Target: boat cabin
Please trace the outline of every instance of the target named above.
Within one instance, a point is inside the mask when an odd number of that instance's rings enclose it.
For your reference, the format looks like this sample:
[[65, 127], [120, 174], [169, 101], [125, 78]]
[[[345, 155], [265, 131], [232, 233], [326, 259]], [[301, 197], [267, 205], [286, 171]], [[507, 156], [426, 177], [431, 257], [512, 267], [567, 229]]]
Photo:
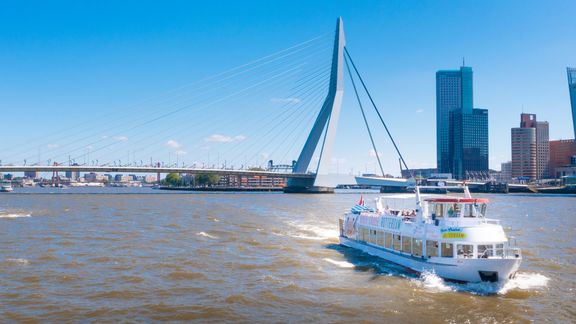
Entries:
[[428, 204], [428, 209], [430, 217], [434, 220], [448, 218], [484, 218], [488, 201], [488, 199], [462, 198], [455, 197], [451, 198], [432, 198], [423, 200]]

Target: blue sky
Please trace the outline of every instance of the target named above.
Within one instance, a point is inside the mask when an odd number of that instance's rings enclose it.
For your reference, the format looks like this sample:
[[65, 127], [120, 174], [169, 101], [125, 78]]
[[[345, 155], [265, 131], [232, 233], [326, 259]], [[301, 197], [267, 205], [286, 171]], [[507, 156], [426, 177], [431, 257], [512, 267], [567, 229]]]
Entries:
[[[474, 71], [474, 106], [490, 110], [490, 166], [499, 170], [499, 163], [510, 159], [510, 128], [518, 125], [520, 112], [536, 113], [539, 120], [549, 121], [551, 139], [573, 138], [565, 67], [576, 65], [575, 1], [302, 1], [97, 1], [3, 1], [0, 5], [0, 107], [5, 135], [0, 140], [0, 158], [4, 163], [63, 157], [65, 144], [84, 155], [108, 138], [117, 138], [118, 144], [77, 160], [125, 160], [174, 159], [177, 151], [181, 161], [211, 164], [230, 159], [239, 166], [242, 159], [228, 156], [233, 144], [265, 136], [255, 127], [242, 129], [210, 120], [196, 142], [191, 141], [195, 125], [179, 138], [178, 133], [167, 131], [176, 124], [195, 119], [194, 111], [182, 119], [164, 120], [132, 134], [129, 129], [138, 116], [145, 120], [156, 111], [169, 108], [143, 106], [136, 114], [119, 117], [127, 109], [145, 100], [319, 36], [332, 33], [338, 16], [343, 16], [348, 47], [410, 166], [415, 168], [435, 166], [435, 71], [442, 69], [458, 69], [464, 57]], [[371, 147], [348, 81], [334, 156], [340, 173], [374, 171], [376, 161], [369, 153]], [[267, 108], [254, 97], [217, 111], [223, 116], [240, 112], [256, 124]], [[386, 172], [398, 174], [398, 164], [393, 149], [380, 130], [376, 133]], [[250, 163], [260, 163], [268, 158], [288, 160], [296, 157], [272, 155], [269, 148], [266, 152], [246, 152], [239, 155], [261, 156]], [[289, 90], [281, 88], [262, 93], [267, 103], [289, 95]], [[212, 135], [225, 136], [220, 145], [204, 146]], [[111, 131], [105, 127], [112, 121], [118, 122]], [[9, 155], [15, 147], [21, 149], [18, 155]], [[86, 140], [69, 143], [74, 137]], [[74, 131], [64, 130], [73, 125]]]

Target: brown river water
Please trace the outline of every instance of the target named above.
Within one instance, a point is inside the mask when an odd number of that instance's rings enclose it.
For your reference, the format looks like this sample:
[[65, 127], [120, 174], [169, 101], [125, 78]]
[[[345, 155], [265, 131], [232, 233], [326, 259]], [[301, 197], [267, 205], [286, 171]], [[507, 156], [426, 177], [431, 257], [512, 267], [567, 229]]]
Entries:
[[[501, 220], [508, 234], [516, 237], [517, 243], [523, 250], [524, 260], [517, 278], [504, 285], [447, 283], [433, 274], [415, 275], [385, 261], [338, 245], [338, 218], [359, 199], [360, 194], [294, 195], [275, 193], [211, 194], [160, 192], [145, 188], [127, 189], [79, 189], [60, 190], [40, 188], [18, 190], [0, 196], [0, 322], [154, 322], [158, 321], [245, 322], [347, 322], [354, 321], [419, 323], [454, 322], [488, 323], [511, 322], [576, 322], [576, 196], [504, 195], [483, 195], [491, 200], [487, 215]], [[371, 200], [376, 194], [364, 194], [364, 199]]]

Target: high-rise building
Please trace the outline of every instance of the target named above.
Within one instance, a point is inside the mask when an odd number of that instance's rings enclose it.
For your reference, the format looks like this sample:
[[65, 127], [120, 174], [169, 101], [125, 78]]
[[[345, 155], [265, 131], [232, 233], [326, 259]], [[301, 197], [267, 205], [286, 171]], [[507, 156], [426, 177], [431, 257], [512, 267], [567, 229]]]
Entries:
[[555, 140], [549, 142], [550, 148], [550, 172], [549, 170], [551, 176], [557, 178], [561, 176], [557, 171], [557, 169], [571, 164], [571, 160], [573, 156], [576, 156], [576, 140], [572, 139], [568, 140]]
[[536, 152], [536, 157], [537, 179], [545, 179], [549, 177], [550, 150], [549, 141], [549, 125], [547, 121], [536, 121]]
[[521, 128], [512, 128], [511, 133], [512, 163], [512, 178], [519, 178], [536, 179], [536, 129], [529, 127], [524, 128], [520, 127]]
[[501, 170], [500, 181], [503, 182], [510, 182], [510, 181], [512, 178], [512, 162], [510, 161], [506, 162], [501, 163]]
[[[69, 179], [74, 181], [78, 181], [80, 178], [80, 173], [79, 171], [75, 171], [69, 170], [65, 172], [65, 176]], [[73, 163], [72, 166], [78, 166], [78, 163]]]
[[24, 177], [31, 179], [37, 179], [38, 177], [38, 172], [36, 171], [25, 171], [24, 173]]
[[484, 109], [473, 109], [473, 73], [471, 67], [462, 66], [459, 70], [444, 70], [436, 72], [436, 102], [437, 106], [436, 115], [437, 137], [437, 168], [439, 173], [452, 173], [454, 178], [459, 179], [469, 178], [471, 174], [487, 174], [488, 168], [488, 111]]
[[520, 127], [511, 129], [512, 165], [512, 177], [516, 178], [519, 177], [529, 178], [531, 180], [547, 178], [549, 173], [550, 154], [548, 128], [548, 122], [538, 122], [535, 114], [530, 114], [522, 113], [521, 118]]
[[568, 82], [571, 104], [572, 115], [573, 125], [574, 137], [576, 140], [576, 68], [572, 68], [568, 67], [567, 70]]

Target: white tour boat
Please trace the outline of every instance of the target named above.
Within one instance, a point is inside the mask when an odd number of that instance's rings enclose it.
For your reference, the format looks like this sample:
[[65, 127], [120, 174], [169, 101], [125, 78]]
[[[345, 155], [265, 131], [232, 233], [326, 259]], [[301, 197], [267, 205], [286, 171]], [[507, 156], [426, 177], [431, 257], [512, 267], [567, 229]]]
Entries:
[[340, 219], [340, 244], [360, 250], [398, 264], [416, 272], [432, 272], [445, 279], [459, 282], [504, 281], [514, 277], [522, 260], [520, 249], [512, 246], [498, 220], [485, 218], [485, 213], [488, 199], [472, 198], [468, 189], [464, 185], [464, 197], [441, 196], [420, 196], [420, 187], [416, 187], [414, 194], [391, 195], [377, 198], [373, 208], [365, 206], [362, 201], [345, 214], [344, 219]]
[[4, 182], [0, 183], [0, 192], [12, 192], [14, 190], [10, 182]]

